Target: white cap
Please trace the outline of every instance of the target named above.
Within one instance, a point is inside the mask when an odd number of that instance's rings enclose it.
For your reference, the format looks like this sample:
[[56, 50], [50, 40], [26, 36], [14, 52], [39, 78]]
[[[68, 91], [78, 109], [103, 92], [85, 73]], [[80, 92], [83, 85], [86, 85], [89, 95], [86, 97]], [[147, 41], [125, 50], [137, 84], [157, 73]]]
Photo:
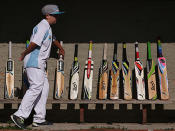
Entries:
[[45, 15], [49, 14], [56, 15], [62, 14], [65, 12], [60, 12], [58, 6], [57, 5], [49, 4], [47, 5], [45, 5], [42, 9], [42, 14]]

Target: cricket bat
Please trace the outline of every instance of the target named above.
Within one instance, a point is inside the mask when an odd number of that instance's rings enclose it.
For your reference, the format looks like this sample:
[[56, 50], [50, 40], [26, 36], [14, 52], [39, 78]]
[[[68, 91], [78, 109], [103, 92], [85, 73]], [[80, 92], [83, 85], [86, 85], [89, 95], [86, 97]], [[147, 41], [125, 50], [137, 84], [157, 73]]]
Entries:
[[161, 42], [159, 39], [157, 43], [158, 49], [158, 71], [159, 77], [160, 91], [160, 95], [162, 100], [168, 100], [170, 96], [169, 96], [168, 81], [167, 72], [166, 61], [165, 57], [163, 57], [162, 53], [162, 49]]
[[6, 65], [5, 80], [5, 91], [4, 89], [5, 93], [5, 99], [13, 99], [14, 97], [14, 61], [12, 59], [11, 51], [12, 43], [10, 40], [9, 45], [8, 56], [8, 60]]
[[[24, 96], [26, 92], [29, 88], [30, 85], [28, 81], [26, 70], [25, 71], [24, 67], [22, 67], [22, 98]], [[30, 42], [28, 39], [26, 42], [26, 49], [27, 49], [30, 43]]]
[[108, 70], [107, 55], [107, 43], [104, 44], [103, 55], [103, 59], [100, 67], [100, 71], [99, 74], [100, 72], [99, 76], [100, 78], [99, 85], [99, 99], [107, 99], [107, 93], [108, 79]]
[[48, 64], [46, 60], [46, 68], [45, 69], [47, 77], [48, 77]]
[[120, 75], [119, 62], [117, 60], [117, 43], [114, 43], [114, 52], [112, 64], [112, 67], [110, 71], [110, 99], [115, 100], [115, 99], [119, 99], [119, 73]]
[[24, 68], [23, 66], [22, 69], [22, 98], [24, 96], [26, 92], [29, 88], [30, 84], [29, 85], [27, 74], [25, 69]]
[[148, 99], [151, 100], [156, 100], [157, 98], [156, 81], [155, 68], [155, 64], [153, 60], [152, 61], [151, 50], [151, 46], [150, 42], [147, 42], [147, 74], [148, 90]]
[[145, 100], [145, 87], [144, 74], [144, 70], [143, 65], [140, 60], [139, 55], [138, 42], [136, 42], [135, 45], [135, 51], [136, 59], [134, 65], [135, 63], [135, 73], [136, 83], [137, 95], [137, 99], [140, 100]]
[[131, 72], [129, 67], [129, 63], [127, 59], [126, 48], [126, 44], [124, 41], [123, 46], [123, 53], [122, 68], [122, 73], [123, 81], [124, 95], [124, 99], [127, 100], [131, 100], [132, 98], [132, 90], [131, 85], [132, 87], [131, 80], [131, 76], [132, 72]]
[[[60, 57], [57, 61], [56, 77], [55, 92], [55, 96], [54, 97], [55, 99], [59, 99], [63, 96], [64, 88], [64, 62], [63, 57], [61, 54]], [[63, 46], [63, 41], [60, 41], [61, 46]]]
[[92, 59], [92, 44], [93, 44], [91, 40], [89, 44], [89, 49], [88, 58], [85, 63], [84, 76], [84, 80], [83, 89], [84, 93], [83, 91], [83, 97], [84, 99], [88, 99], [90, 100], [92, 96], [92, 87], [93, 73], [93, 65], [94, 63]]
[[77, 99], [78, 95], [79, 81], [79, 69], [78, 54], [78, 44], [76, 44], [75, 47], [74, 57], [74, 61], [72, 65], [71, 73], [71, 77], [70, 92], [70, 99], [75, 100], [73, 99]]

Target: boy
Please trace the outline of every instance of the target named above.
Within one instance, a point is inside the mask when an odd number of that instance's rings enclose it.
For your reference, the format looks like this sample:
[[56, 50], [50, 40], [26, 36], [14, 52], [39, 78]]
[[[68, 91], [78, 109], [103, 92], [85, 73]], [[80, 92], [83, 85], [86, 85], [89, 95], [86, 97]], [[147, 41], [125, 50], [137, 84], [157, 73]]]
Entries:
[[47, 76], [45, 71], [47, 58], [49, 59], [52, 42], [59, 48], [61, 54], [64, 56], [64, 50], [61, 46], [59, 42], [55, 40], [53, 42], [52, 37], [52, 30], [50, 26], [51, 25], [56, 24], [57, 19], [59, 15], [63, 13], [59, 11], [59, 9], [57, 5], [45, 5], [42, 9], [42, 14], [43, 14], [45, 18], [37, 25], [33, 28], [33, 32], [30, 39], [30, 43], [27, 49], [23, 52], [21, 54], [20, 60], [23, 61], [24, 59], [24, 67], [26, 70], [27, 75], [30, 86], [23, 98], [20, 106], [18, 110], [12, 115], [11, 114], [11, 118], [16, 125], [20, 128], [25, 129], [24, 120], [28, 118], [33, 108], [34, 108], [36, 114], [34, 115], [33, 120], [32, 126], [36, 127], [42, 125], [51, 125], [51, 123], [45, 120], [46, 110], [46, 104], [48, 96], [49, 90], [49, 85]]

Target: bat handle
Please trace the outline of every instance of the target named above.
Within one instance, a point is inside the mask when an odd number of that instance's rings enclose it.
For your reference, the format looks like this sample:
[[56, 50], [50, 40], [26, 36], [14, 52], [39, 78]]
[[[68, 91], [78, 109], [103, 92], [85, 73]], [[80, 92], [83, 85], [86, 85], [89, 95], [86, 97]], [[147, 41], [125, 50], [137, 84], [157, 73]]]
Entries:
[[161, 42], [162, 41], [158, 40], [158, 57], [162, 57], [163, 56], [162, 53], [162, 47]]
[[117, 42], [115, 42], [114, 45], [114, 53], [113, 60], [117, 60]]
[[151, 58], [151, 46], [149, 40], [147, 43], [147, 47], [148, 59], [149, 61]]
[[60, 41], [60, 45], [63, 46], [63, 41]]
[[78, 56], [78, 44], [75, 44], [75, 47], [74, 58]]
[[92, 41], [90, 41], [89, 46], [89, 51], [88, 58], [91, 58], [92, 56]]
[[127, 60], [126, 47], [126, 42], [123, 42], [123, 61]]
[[[63, 48], [63, 41], [60, 41], [60, 44]], [[61, 58], [63, 59], [63, 56], [61, 54], [60, 57]]]
[[135, 46], [136, 54], [136, 60], [139, 60], [139, 51], [138, 46], [138, 42], [135, 42]]
[[10, 40], [9, 42], [9, 53], [8, 51], [9, 55], [9, 59], [11, 59], [12, 58], [11, 51], [12, 42]]
[[102, 59], [107, 60], [107, 43], [105, 43], [104, 46], [104, 55], [103, 53], [104, 57], [103, 55], [104, 58]]

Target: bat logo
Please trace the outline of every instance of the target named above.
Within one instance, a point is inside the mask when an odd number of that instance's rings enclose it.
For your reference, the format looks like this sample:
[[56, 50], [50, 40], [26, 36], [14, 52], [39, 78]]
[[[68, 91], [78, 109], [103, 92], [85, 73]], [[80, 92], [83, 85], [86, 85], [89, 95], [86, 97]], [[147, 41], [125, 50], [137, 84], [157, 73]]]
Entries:
[[158, 63], [161, 74], [163, 74], [163, 70], [167, 67], [166, 66], [165, 58], [158, 58]]
[[112, 69], [114, 74], [116, 74], [118, 69], [119, 69], [119, 68], [116, 63], [117, 62], [112, 61]]
[[152, 81], [150, 82], [152, 86], [151, 85], [151, 90], [155, 90], [155, 83]]
[[77, 86], [76, 82], [73, 82], [73, 91], [77, 91]]
[[106, 88], [106, 84], [103, 80], [102, 89], [103, 90], [107, 89]]
[[129, 68], [126, 62], [123, 62], [122, 66], [124, 70], [125, 75], [127, 75], [129, 70], [128, 71]]
[[71, 75], [72, 77], [75, 73], [79, 72], [79, 68], [78, 63], [77, 65], [73, 67], [72, 73]]
[[100, 76], [105, 72], [108, 70], [108, 66], [106, 61], [103, 61], [105, 62], [101, 65], [100, 70]]
[[89, 59], [87, 69], [87, 78], [89, 79], [90, 78], [91, 68], [91, 61]]
[[140, 62], [135, 62], [135, 64], [137, 68], [136, 68], [140, 76], [141, 76], [142, 71], [143, 69]]

